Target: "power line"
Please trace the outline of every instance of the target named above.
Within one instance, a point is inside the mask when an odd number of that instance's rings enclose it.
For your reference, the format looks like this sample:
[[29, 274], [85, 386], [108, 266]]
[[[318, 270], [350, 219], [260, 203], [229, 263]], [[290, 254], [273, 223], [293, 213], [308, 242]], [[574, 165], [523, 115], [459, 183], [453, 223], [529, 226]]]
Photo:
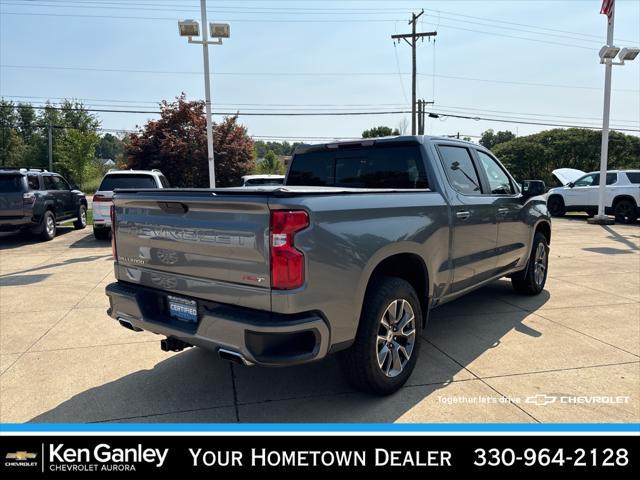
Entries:
[[[202, 75], [202, 71], [181, 71], [111, 68], [34, 65], [1, 64], [0, 68], [25, 69], [69, 71], [106, 72], [115, 73], [158, 74], [181, 75]], [[287, 77], [302, 76], [322, 77], [327, 76], [343, 77], [356, 76], [382, 76], [411, 75], [407, 72], [233, 72], [217, 71], [211, 75], [230, 76], [283, 76]], [[556, 88], [579, 89], [601, 91], [601, 87], [593, 87], [582, 85], [577, 85], [501, 80], [462, 76], [425, 73], [418, 73], [419, 76], [428, 76], [446, 79], [513, 85]], [[613, 89], [614, 91], [640, 93], [639, 89]]]
[[[384, 23], [402, 21], [398, 19], [370, 19], [364, 18], [348, 20], [343, 18], [327, 19], [264, 19], [226, 18], [227, 21], [239, 23], [354, 23]], [[31, 16], [64, 17], [89, 18], [121, 19], [140, 20], [156, 20], [177, 21], [178, 19], [174, 17], [121, 16], [119, 15], [96, 15], [74, 14], [46, 13], [22, 12], [12, 12], [2, 11], [1, 14], [6, 15]], [[533, 38], [465, 28], [446, 24], [440, 23], [440, 27], [483, 34], [492, 35], [565, 47], [576, 48], [587, 50], [592, 50], [592, 47]], [[535, 32], [528, 33], [540, 34]]]
[[[403, 108], [407, 103], [383, 103], [335, 104], [261, 103], [226, 103], [216, 102], [216, 107], [231, 107], [232, 110], [241, 109], [264, 111], [282, 110], [283, 107], [290, 109], [323, 110], [348, 109], [355, 107], [366, 109]], [[158, 105], [161, 101], [127, 100], [63, 97], [31, 96], [15, 96], [5, 95], [1, 98], [37, 100], [67, 100], [80, 102], [86, 107], [122, 107], [115, 103], [132, 104], [147, 104]], [[593, 117], [565, 115], [556, 113], [540, 113], [516, 111], [498, 110], [466, 106], [438, 104], [436, 108], [451, 110], [474, 111], [485, 113], [510, 114], [519, 116], [544, 117], [553, 117], [561, 119], [569, 119], [600, 120], [602, 117]], [[636, 124], [640, 123], [640, 118], [635, 120], [622, 119], [612, 120], [616, 123], [629, 123]], [[149, 108], [144, 106], [127, 105], [128, 108]], [[112, 103], [93, 103], [95, 102], [114, 102]]]
[[[236, 5], [230, 6], [217, 5], [207, 10], [212, 13], [246, 13], [300, 15], [317, 15], [321, 14], [332, 15], [370, 15], [387, 14], [393, 12], [406, 13], [417, 8], [402, 7], [398, 8], [371, 8], [353, 7], [347, 8], [325, 7], [280, 7], [240, 6]], [[5, 1], [0, 3], [5, 5], [38, 7], [103, 9], [124, 10], [132, 10], [175, 11], [194, 12], [198, 9], [197, 5], [157, 3], [86, 1], [45, 1], [37, 3], [31, 1], [27, 2]], [[545, 32], [553, 32], [564, 35], [544, 34], [582, 41], [591, 41], [600, 43], [600, 36], [586, 33], [551, 28], [528, 24], [512, 22], [505, 20], [461, 14], [455, 12], [432, 9], [424, 9], [433, 12], [448, 20], [497, 28], [521, 31], [528, 33], [543, 34], [535, 30], [541, 30]], [[502, 26], [502, 24], [517, 27], [523, 27], [534, 30], [525, 30]], [[477, 20], [491, 23], [482, 23], [466, 20], [460, 20], [455, 17]], [[632, 40], [618, 39], [618, 41], [636, 43]]]
[[[226, 116], [284, 116], [288, 117], [309, 116], [356, 116], [379, 115], [406, 114], [411, 112], [407, 110], [398, 110], [394, 111], [343, 112], [241, 112], [243, 111], [230, 112], [214, 111], [212, 114]], [[521, 124], [541, 126], [548, 126], [568, 128], [583, 128], [600, 130], [600, 126], [585, 124], [551, 123], [524, 119], [520, 120], [513, 118], [508, 119], [504, 118], [496, 118], [481, 116], [464, 115], [457, 113], [451, 113], [444, 111], [440, 111], [430, 110], [428, 113], [446, 117], [478, 121], [482, 120], [503, 123]], [[106, 113], [145, 114], [160, 114], [160, 111], [140, 110], [124, 110], [89, 108], [82, 109], [89, 112]], [[63, 111], [72, 111], [77, 109], [72, 107], [64, 107], [28, 105], [26, 108], [38, 109], [47, 109]], [[636, 129], [615, 127], [614, 129], [619, 131], [640, 132], [640, 129]]]

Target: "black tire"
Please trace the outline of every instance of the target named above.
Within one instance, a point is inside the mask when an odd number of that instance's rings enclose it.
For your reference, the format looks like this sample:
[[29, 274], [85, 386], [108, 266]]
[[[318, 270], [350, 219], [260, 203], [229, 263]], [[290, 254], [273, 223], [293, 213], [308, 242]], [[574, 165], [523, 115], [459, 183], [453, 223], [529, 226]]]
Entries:
[[77, 230], [83, 229], [86, 227], [87, 223], [87, 209], [85, 205], [80, 205], [77, 215], [77, 219], [73, 224], [74, 228]]
[[[516, 274], [511, 277], [512, 285], [515, 291], [521, 294], [528, 295], [537, 295], [543, 291], [547, 276], [548, 270], [549, 249], [547, 239], [541, 232], [535, 234], [529, 259], [525, 270]], [[541, 275], [536, 267], [540, 264], [539, 253], [539, 248], [544, 248], [544, 257], [542, 261], [543, 271]]]
[[93, 230], [94, 236], [96, 240], [109, 240], [110, 230], [109, 228], [95, 228], [94, 226]]
[[629, 199], [621, 199], [616, 201], [614, 205], [614, 213], [616, 221], [620, 223], [626, 224], [630, 224], [635, 222], [637, 218], [637, 212], [635, 203]]
[[549, 198], [547, 203], [547, 207], [551, 215], [555, 217], [560, 217], [565, 215], [566, 209], [563, 198], [556, 195]]
[[[421, 306], [414, 288], [405, 280], [394, 277], [379, 276], [373, 279], [367, 290], [355, 342], [349, 349], [339, 353], [339, 360], [344, 374], [351, 385], [362, 391], [379, 395], [388, 395], [400, 389], [410, 376], [415, 366], [419, 353], [422, 328], [422, 315]], [[401, 300], [405, 302], [396, 305], [401, 311], [401, 318], [395, 323], [396, 329], [402, 319], [410, 318], [410, 310], [405, 306], [410, 305], [414, 318], [413, 322], [407, 323], [400, 331], [385, 327], [384, 325], [394, 325], [393, 321], [399, 311], [392, 317], [388, 316], [387, 311], [392, 308], [393, 302]], [[410, 352], [408, 350], [411, 327], [414, 331]], [[383, 328], [388, 341], [379, 341]], [[394, 372], [396, 358], [401, 369]], [[378, 364], [380, 355], [384, 358], [382, 365]], [[403, 352], [409, 352], [408, 360]], [[386, 356], [379, 349], [386, 350]]]
[[50, 241], [55, 237], [57, 230], [55, 215], [51, 210], [45, 211], [41, 220], [41, 230], [39, 233], [40, 238], [45, 241]]

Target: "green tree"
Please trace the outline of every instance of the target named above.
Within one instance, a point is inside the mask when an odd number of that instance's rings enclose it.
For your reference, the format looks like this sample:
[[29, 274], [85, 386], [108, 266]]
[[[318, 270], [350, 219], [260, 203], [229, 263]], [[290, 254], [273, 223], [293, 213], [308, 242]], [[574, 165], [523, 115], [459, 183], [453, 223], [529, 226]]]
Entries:
[[260, 174], [284, 174], [285, 169], [283, 163], [281, 162], [273, 151], [268, 151], [263, 159], [259, 160], [256, 164], [255, 173]]
[[95, 166], [93, 162], [96, 146], [99, 142], [99, 136], [94, 132], [84, 132], [78, 129], [69, 129], [63, 138], [61, 148], [59, 149], [62, 153], [58, 161], [58, 165], [64, 168], [68, 175], [79, 185], [83, 185], [91, 173], [95, 173]]
[[106, 133], [100, 140], [96, 148], [96, 158], [118, 160], [122, 154], [124, 149], [124, 147], [122, 140], [116, 136], [110, 133]]
[[[184, 93], [173, 102], [162, 101], [160, 119], [150, 121], [137, 133], [131, 135], [125, 148], [125, 161], [127, 168], [142, 169], [160, 168], [171, 184], [178, 187], [209, 187], [206, 130], [206, 121], [204, 113], [204, 101], [187, 101]], [[245, 127], [237, 123], [237, 116], [225, 118], [220, 124], [215, 124], [213, 134], [214, 138], [216, 185], [220, 188], [239, 184], [241, 176], [250, 172], [254, 166], [253, 151], [253, 142], [248, 135]]]
[[379, 127], [374, 127], [370, 129], [363, 131], [362, 138], [372, 138], [390, 136], [395, 136], [400, 135], [400, 131], [397, 129], [392, 129], [391, 127], [383, 126], [377, 126]]
[[0, 165], [17, 166], [19, 163], [24, 145], [18, 129], [18, 117], [16, 111], [15, 106], [12, 102], [2, 99], [0, 102]]
[[517, 137], [510, 131], [498, 131], [496, 134], [493, 129], [489, 129], [481, 134], [481, 138], [478, 142], [487, 149], [491, 149], [496, 145], [510, 141]]
[[[556, 168], [571, 168], [587, 171], [593, 171], [599, 169], [601, 140], [601, 131], [575, 128], [565, 129], [558, 128], [541, 132], [527, 136], [519, 137], [507, 142], [496, 145], [493, 151], [505, 164], [516, 178], [520, 180], [529, 179], [543, 179], [549, 186], [556, 183], [551, 173]], [[610, 131], [608, 165], [609, 169], [639, 168], [640, 162], [640, 138], [614, 131]]]

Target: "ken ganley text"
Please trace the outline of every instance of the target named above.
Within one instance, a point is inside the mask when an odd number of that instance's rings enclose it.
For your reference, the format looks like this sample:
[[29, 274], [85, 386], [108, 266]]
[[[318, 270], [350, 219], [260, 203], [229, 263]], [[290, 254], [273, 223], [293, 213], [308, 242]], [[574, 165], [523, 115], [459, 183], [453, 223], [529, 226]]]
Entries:
[[451, 451], [428, 450], [402, 451], [379, 448], [370, 451], [360, 450], [271, 450], [263, 448], [255, 448], [246, 453], [239, 450], [223, 450], [219, 451], [189, 448], [194, 467], [243, 467], [247, 466], [260, 467], [307, 467], [322, 466], [326, 467], [353, 466], [366, 466], [370, 465], [392, 467], [451, 467]]
[[169, 448], [145, 448], [140, 444], [127, 448], [116, 448], [105, 443], [101, 443], [92, 448], [80, 448], [68, 447], [63, 444], [50, 444], [48, 449], [49, 457], [48, 471], [81, 471], [85, 472], [104, 471], [136, 471], [136, 464], [147, 464], [157, 467], [162, 467], [166, 460]]

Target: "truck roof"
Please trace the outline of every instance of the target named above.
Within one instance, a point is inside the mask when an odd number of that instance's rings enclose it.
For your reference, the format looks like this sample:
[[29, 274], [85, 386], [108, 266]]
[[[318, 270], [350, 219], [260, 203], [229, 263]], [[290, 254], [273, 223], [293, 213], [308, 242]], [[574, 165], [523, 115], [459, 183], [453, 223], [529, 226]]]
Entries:
[[402, 135], [398, 136], [392, 136], [349, 140], [311, 144], [301, 144], [297, 146], [294, 153], [303, 153], [316, 150], [339, 148], [347, 146], [371, 146], [375, 144], [402, 143], [418, 143], [422, 144], [434, 140], [451, 142], [463, 145], [471, 145], [482, 148], [482, 146], [465, 140], [455, 138], [440, 136], [418, 135]]

